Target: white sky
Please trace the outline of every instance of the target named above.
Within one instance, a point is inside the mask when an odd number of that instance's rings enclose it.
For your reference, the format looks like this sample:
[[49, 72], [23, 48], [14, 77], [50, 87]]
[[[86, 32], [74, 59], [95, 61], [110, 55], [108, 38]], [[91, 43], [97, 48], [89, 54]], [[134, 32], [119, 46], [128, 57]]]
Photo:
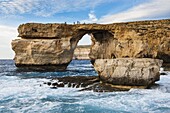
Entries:
[[14, 53], [11, 48], [11, 41], [16, 38], [18, 34], [17, 32], [17, 28], [15, 27], [5, 26], [1, 26], [0, 24], [0, 39], [1, 37], [0, 46], [0, 58], [3, 59], [10, 59], [14, 57]]
[[87, 34], [86, 34], [81, 38], [83, 39], [79, 40], [78, 45], [91, 45], [92, 41], [91, 40], [91, 36]]

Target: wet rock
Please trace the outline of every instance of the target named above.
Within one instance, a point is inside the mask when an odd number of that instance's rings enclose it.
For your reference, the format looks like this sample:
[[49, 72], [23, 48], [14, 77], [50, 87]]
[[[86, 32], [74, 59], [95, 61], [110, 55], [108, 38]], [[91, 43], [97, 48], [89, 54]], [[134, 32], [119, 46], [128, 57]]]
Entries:
[[60, 83], [59, 82], [58, 87], [64, 87], [64, 83]]
[[43, 83], [48, 85], [48, 86], [52, 85], [50, 86], [59, 87], [63, 87], [67, 86], [68, 87], [77, 88], [86, 87], [93, 84], [97, 82], [99, 82], [99, 78], [96, 76], [68, 76], [66, 77], [58, 77], [52, 80], [52, 82], [47, 82]]
[[59, 81], [57, 82], [61, 82], [65, 84], [65, 85], [68, 84], [68, 87], [79, 87], [77, 86], [81, 87], [85, 87], [96, 82], [99, 82], [99, 78], [96, 76], [69, 76], [65, 77], [59, 77], [55, 79]]
[[57, 89], [57, 87], [49, 87], [52, 89]]
[[98, 82], [88, 87], [86, 87], [78, 91], [87, 91], [88, 90], [96, 92], [107, 92], [122, 91], [128, 91], [132, 88], [145, 89], [149, 87], [143, 86], [130, 86], [118, 85], [114, 85], [107, 83]]
[[161, 72], [160, 75], [169, 75], [167, 73], [163, 72]]
[[52, 83], [53, 88], [54, 87], [58, 87], [58, 83], [56, 82], [54, 83]]
[[122, 91], [127, 91], [131, 89], [132, 88], [148, 88], [145, 86], [128, 86], [114, 85], [107, 83], [105, 83], [101, 82], [97, 76], [89, 77], [91, 76], [86, 77], [88, 76], [69, 76], [67, 77], [60, 77], [53, 79], [52, 85], [51, 86], [53, 87], [50, 87], [54, 89], [56, 88], [65, 87], [80, 88], [82, 88], [77, 91], [88, 91], [88, 90], [96, 92], [105, 92]]
[[80, 84], [78, 84], [77, 83], [76, 88], [79, 88], [80, 86]]
[[71, 83], [69, 81], [68, 86], [69, 87], [71, 87]]
[[51, 82], [47, 82], [47, 84], [49, 87], [52, 83]]
[[72, 84], [73, 89], [76, 85], [75, 83], [72, 83]]

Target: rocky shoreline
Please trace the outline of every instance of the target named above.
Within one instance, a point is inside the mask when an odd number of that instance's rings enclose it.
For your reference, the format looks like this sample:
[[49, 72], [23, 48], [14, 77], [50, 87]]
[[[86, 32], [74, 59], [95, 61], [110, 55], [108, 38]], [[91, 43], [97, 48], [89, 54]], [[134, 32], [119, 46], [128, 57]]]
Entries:
[[[154, 88], [159, 87], [159, 85], [155, 83], [149, 86], [137, 86], [131, 85], [133, 86], [119, 85], [114, 85], [109, 83], [105, 83], [101, 81], [100, 80], [99, 76], [68, 76], [64, 77], [57, 77], [52, 79], [47, 82], [42, 83], [53, 89], [62, 88], [66, 87], [71, 88], [78, 88], [78, 91], [85, 91], [102, 92], [106, 92], [123, 91], [128, 91], [133, 88], [136, 89], [150, 89]], [[170, 72], [165, 70], [161, 70], [163, 71], [160, 71], [160, 75], [163, 76], [167, 76]], [[164, 69], [168, 68], [169, 67], [164, 67]]]
[[128, 91], [132, 88], [140, 88], [144, 89], [145, 88], [149, 88], [145, 86], [128, 86], [114, 85], [107, 83], [103, 83], [98, 76], [69, 76], [65, 77], [59, 77], [55, 78], [48, 82], [44, 82], [45, 85], [49, 86], [49, 87], [54, 89], [63, 87], [78, 88], [82, 88], [77, 91], [88, 91], [88, 90], [96, 92], [105, 92], [122, 91]]

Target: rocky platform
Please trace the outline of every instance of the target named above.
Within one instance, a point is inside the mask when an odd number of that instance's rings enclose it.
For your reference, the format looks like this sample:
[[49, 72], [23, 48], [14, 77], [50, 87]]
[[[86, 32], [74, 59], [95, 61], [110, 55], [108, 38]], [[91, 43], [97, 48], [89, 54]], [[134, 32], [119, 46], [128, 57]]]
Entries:
[[106, 83], [105, 83], [101, 81], [100, 80], [98, 76], [69, 76], [65, 77], [60, 77], [53, 79], [52, 80], [48, 82], [45, 82], [43, 83], [54, 89], [64, 87], [79, 88], [78, 92], [79, 91], [88, 91], [88, 90], [96, 92], [105, 92], [122, 91], [127, 91], [131, 89], [132, 88], [148, 88], [145, 86], [126, 86], [114, 85]]

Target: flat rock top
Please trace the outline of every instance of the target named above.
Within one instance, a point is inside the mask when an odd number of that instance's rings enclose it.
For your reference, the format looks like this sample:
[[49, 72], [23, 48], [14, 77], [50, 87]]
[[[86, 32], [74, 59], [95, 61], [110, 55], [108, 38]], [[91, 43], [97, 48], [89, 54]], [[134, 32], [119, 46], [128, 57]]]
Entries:
[[28, 38], [32, 39], [33, 38], [58, 38], [71, 35], [72, 36], [76, 34], [81, 31], [85, 31], [87, 34], [87, 31], [95, 31], [95, 30], [99, 31], [99, 30], [103, 31], [116, 32], [115, 30], [120, 30], [122, 31], [124, 29], [147, 29], [151, 28], [153, 29], [158, 28], [162, 28], [166, 27], [166, 28], [170, 29], [170, 19], [165, 19], [167, 20], [158, 20], [144, 21], [126, 22], [122, 23], [104, 24], [68, 24], [50, 23], [45, 24], [41, 23], [29, 23], [23, 24], [18, 27], [19, 37], [24, 38]]

